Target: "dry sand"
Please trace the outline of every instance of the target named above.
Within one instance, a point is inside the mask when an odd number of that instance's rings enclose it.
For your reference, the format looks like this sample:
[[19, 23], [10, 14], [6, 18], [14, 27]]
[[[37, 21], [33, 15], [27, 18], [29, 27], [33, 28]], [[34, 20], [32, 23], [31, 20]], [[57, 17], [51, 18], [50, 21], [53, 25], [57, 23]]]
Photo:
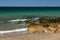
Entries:
[[40, 33], [42, 32], [38, 33], [37, 32], [35, 33], [28, 33], [30, 32], [26, 33], [28, 32], [24, 33], [12, 33], [8, 34], [0, 35], [0, 40], [60, 40], [60, 31], [57, 31], [57, 33]]

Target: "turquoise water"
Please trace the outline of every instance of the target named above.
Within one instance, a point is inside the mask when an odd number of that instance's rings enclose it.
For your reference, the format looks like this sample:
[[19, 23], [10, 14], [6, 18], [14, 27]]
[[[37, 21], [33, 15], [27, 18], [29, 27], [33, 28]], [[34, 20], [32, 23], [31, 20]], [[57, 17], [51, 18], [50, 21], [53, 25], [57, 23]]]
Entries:
[[[0, 7], [0, 20], [4, 21], [4, 23], [3, 24], [0, 24], [0, 30], [11, 30], [11, 29], [17, 29], [17, 28], [21, 28], [22, 26], [20, 26], [20, 24], [5, 23], [7, 19], [10, 19], [11, 18], [13, 19], [13, 18], [19, 18], [20, 16], [25, 15], [24, 17], [26, 17], [27, 14], [29, 16], [29, 15], [36, 16], [37, 15], [37, 16], [60, 16], [60, 7]], [[6, 19], [6, 18], [8, 18]], [[6, 19], [6, 20], [5, 20]]]
[[11, 16], [15, 16], [20, 15], [18, 16], [23, 15], [34, 15], [47, 16], [60, 16], [60, 7], [0, 7], [0, 17], [6, 17]]

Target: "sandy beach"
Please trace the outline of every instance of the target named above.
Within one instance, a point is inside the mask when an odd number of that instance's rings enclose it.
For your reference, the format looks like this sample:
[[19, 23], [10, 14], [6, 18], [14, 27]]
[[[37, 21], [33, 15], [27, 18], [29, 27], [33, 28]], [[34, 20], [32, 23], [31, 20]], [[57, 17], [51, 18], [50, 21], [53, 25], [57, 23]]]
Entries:
[[[0, 40], [60, 40], [60, 27], [59, 30], [55, 33], [44, 33], [40, 32], [32, 33], [25, 31], [27, 32], [16, 32], [4, 34], [0, 34]], [[13, 28], [11, 27], [15, 28], [16, 27], [21, 28], [20, 25], [21, 24], [14, 24], [11, 26], [10, 27]], [[12, 25], [10, 23], [6, 26], [8, 27], [10, 25]], [[0, 26], [4, 27], [3, 26], [3, 25]], [[0, 31], [2, 29], [1, 27]], [[12, 30], [9, 28], [8, 28], [8, 29]], [[4, 24], [5, 27], [5, 25], [7, 24]], [[3, 29], [5, 30], [6, 28]]]
[[17, 32], [19, 33], [13, 33], [0, 35], [0, 40], [60, 40], [60, 29], [55, 33], [43, 33], [41, 32], [37, 33], [39, 32], [34, 33], [24, 32], [26, 33], [20, 32], [22, 33]]

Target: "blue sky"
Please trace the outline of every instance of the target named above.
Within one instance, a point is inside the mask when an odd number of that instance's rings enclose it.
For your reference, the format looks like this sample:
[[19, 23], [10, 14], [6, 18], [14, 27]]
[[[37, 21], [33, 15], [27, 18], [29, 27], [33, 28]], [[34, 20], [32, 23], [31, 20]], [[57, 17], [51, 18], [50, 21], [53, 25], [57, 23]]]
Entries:
[[60, 0], [0, 0], [0, 6], [60, 6]]

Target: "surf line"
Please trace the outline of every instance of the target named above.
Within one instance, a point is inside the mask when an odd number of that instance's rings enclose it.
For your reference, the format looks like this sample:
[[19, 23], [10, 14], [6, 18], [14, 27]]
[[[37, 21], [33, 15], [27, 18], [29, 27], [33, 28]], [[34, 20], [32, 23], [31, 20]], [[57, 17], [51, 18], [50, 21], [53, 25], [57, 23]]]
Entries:
[[22, 28], [20, 29], [9, 30], [5, 31], [0, 31], [0, 34], [10, 33], [15, 32], [20, 32], [27, 31], [29, 29], [27, 28]]

